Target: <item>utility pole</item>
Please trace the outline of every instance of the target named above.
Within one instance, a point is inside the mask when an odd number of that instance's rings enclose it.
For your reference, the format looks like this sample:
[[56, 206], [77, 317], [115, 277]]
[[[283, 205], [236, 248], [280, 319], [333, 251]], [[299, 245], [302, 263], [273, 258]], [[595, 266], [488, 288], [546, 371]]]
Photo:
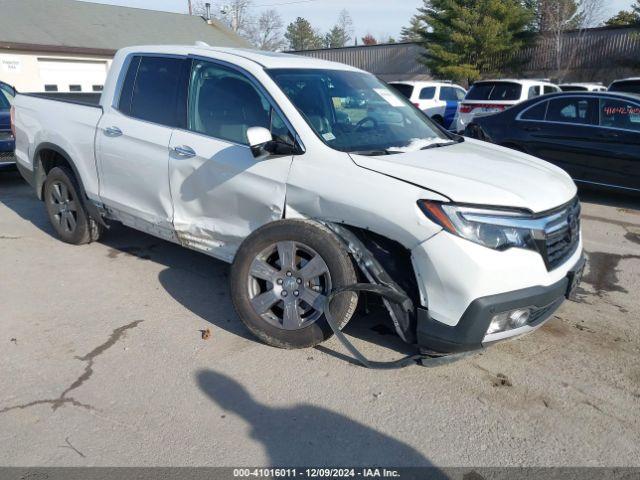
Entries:
[[187, 0], [188, 2], [188, 7], [189, 15], [193, 15], [192, 2], [192, 0]]

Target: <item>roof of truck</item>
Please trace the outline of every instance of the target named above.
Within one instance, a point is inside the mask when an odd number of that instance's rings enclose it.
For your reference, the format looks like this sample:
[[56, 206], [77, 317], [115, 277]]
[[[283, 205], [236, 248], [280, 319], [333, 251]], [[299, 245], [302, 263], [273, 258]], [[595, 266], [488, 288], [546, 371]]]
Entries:
[[139, 52], [160, 53], [184, 55], [198, 55], [216, 58], [216, 54], [221, 54], [230, 55], [254, 62], [266, 69], [279, 69], [296, 68], [360, 71], [359, 69], [348, 65], [300, 55], [271, 52], [245, 48], [235, 48], [215, 47], [200, 45], [189, 46], [177, 45], [165, 45], [161, 46], [143, 46], [129, 47], [125, 49], [128, 53]]

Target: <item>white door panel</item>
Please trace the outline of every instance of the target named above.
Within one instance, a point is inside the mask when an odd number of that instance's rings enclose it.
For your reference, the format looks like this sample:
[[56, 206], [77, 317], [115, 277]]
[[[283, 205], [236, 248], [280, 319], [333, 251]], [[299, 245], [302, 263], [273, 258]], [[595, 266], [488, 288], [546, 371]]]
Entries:
[[[168, 148], [173, 130], [169, 127], [159, 125], [131, 118], [113, 110], [103, 116], [98, 127], [96, 142], [96, 154], [100, 171], [100, 196], [105, 205], [164, 228], [171, 228], [173, 210], [168, 183], [169, 153]], [[110, 133], [106, 129], [118, 129], [122, 135]]]
[[[257, 228], [282, 218], [285, 203], [286, 183], [293, 157], [274, 157], [256, 160], [253, 156], [249, 147], [228, 142], [195, 133], [177, 130], [170, 141], [171, 152], [169, 165], [171, 194], [174, 204], [174, 225], [178, 238], [183, 245], [200, 250], [227, 261], [232, 261], [242, 241]], [[196, 155], [191, 157], [180, 156], [174, 151], [174, 147], [189, 147]]]

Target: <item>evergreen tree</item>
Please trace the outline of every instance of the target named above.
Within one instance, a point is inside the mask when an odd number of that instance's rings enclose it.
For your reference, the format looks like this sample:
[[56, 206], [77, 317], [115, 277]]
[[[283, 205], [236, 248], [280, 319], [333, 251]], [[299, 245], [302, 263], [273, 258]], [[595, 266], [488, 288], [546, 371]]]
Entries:
[[426, 50], [422, 60], [437, 77], [460, 81], [475, 81], [484, 74], [495, 73], [507, 64], [511, 55], [526, 44], [531, 23], [531, 12], [518, 0], [424, 0], [424, 6], [419, 9], [419, 19], [427, 26], [420, 31], [421, 42]]
[[301, 17], [299, 17], [288, 26], [285, 35], [291, 50], [298, 51], [313, 49], [322, 48], [323, 40], [322, 38], [312, 26], [309, 21]]
[[620, 11], [618, 14], [605, 22], [605, 25], [610, 26], [636, 26], [640, 25], [640, 0], [636, 0], [635, 4], [632, 7], [630, 11], [624, 10]]
[[338, 48], [346, 46], [350, 42], [353, 28], [353, 22], [347, 10], [343, 10], [340, 14], [337, 24], [324, 36], [324, 46], [327, 48]]
[[416, 42], [421, 40], [421, 33], [425, 28], [425, 26], [420, 15], [414, 15], [411, 19], [408, 26], [402, 28], [401, 33], [400, 42]]

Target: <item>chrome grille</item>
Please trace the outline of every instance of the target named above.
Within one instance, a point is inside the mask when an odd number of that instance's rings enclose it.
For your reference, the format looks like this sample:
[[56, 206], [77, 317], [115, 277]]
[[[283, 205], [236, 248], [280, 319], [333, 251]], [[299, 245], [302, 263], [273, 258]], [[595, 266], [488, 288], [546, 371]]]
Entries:
[[13, 152], [0, 152], [0, 164], [16, 163], [15, 162], [15, 157]]
[[543, 257], [548, 270], [553, 270], [562, 264], [575, 253], [580, 241], [580, 216], [581, 208], [577, 197], [574, 201], [549, 215], [552, 219], [546, 226], [544, 232], [544, 238], [537, 242], [539, 251]]

